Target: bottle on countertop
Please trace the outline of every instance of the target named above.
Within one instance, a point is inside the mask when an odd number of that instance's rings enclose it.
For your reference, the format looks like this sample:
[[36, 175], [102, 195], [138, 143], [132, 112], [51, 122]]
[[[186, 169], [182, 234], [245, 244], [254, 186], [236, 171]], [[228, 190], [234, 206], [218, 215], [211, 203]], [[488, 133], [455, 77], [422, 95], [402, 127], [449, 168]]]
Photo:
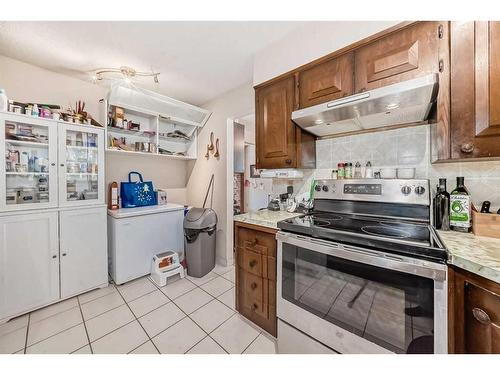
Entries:
[[109, 186], [108, 199], [108, 208], [112, 210], [120, 209], [119, 208], [119, 201], [118, 190], [118, 186], [117, 182], [113, 181]]
[[469, 193], [464, 184], [464, 177], [457, 177], [457, 187], [450, 193], [450, 229], [461, 232], [470, 232], [472, 227], [471, 212], [472, 214], [472, 206]]
[[372, 165], [370, 161], [369, 160], [366, 164], [365, 171], [365, 178], [371, 179], [369, 178], [374, 178], [374, 175]]
[[32, 108], [32, 116], [38, 117], [39, 116], [39, 112], [38, 105], [35, 103]]
[[446, 178], [439, 178], [439, 184], [437, 187], [437, 192], [435, 196], [433, 201], [434, 221], [434, 228], [442, 230], [450, 230], [449, 222], [450, 218], [449, 212], [450, 204], [450, 195], [446, 189]]

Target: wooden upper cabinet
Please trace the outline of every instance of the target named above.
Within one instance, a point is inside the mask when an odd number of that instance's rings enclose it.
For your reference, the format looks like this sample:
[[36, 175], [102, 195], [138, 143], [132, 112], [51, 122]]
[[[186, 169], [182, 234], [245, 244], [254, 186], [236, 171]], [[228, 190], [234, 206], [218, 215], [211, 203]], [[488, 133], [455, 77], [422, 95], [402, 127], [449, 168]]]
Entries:
[[256, 159], [257, 168], [290, 168], [297, 167], [296, 132], [296, 127], [291, 118], [291, 114], [294, 109], [295, 87], [295, 76], [291, 75], [269, 85], [256, 89], [255, 93], [256, 105]]
[[329, 101], [341, 98], [353, 94], [354, 82], [354, 53], [351, 52], [316, 65], [299, 73], [299, 107], [304, 108]]
[[377, 88], [432, 73], [439, 73], [439, 22], [422, 22], [381, 38], [355, 51], [355, 93]]
[[458, 159], [484, 157], [500, 157], [500, 92], [500, 22], [474, 22], [451, 22], [451, 159]]

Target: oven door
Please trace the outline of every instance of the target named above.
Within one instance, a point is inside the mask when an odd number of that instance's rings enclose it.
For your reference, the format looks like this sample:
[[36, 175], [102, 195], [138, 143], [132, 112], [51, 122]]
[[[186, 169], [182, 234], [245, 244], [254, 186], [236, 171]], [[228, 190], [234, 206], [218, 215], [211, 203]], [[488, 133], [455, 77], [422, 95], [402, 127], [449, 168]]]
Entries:
[[277, 312], [278, 318], [340, 353], [447, 353], [447, 298], [446, 265], [312, 238], [278, 231], [278, 285]]

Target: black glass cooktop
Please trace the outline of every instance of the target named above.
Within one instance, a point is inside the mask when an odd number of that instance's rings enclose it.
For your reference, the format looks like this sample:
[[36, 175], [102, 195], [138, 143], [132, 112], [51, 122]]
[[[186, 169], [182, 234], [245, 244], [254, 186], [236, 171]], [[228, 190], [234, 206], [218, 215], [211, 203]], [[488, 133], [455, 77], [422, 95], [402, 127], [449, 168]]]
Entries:
[[278, 223], [278, 227], [285, 231], [308, 235], [312, 237], [369, 247], [374, 249], [381, 250], [434, 260], [442, 261], [447, 259], [447, 252], [439, 243], [431, 226], [422, 222], [380, 218], [370, 216], [328, 212], [319, 211], [311, 214], [282, 221]]

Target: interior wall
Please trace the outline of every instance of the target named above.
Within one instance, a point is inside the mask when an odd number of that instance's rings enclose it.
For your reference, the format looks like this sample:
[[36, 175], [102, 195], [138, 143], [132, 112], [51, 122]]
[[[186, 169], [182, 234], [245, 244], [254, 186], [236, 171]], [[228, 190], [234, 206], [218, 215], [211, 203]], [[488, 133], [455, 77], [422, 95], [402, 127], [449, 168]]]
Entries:
[[[65, 109], [70, 105], [74, 106], [76, 101], [81, 100], [85, 101], [87, 110], [100, 124], [105, 124], [105, 110], [104, 105], [99, 103], [100, 99], [105, 97], [107, 93], [107, 88], [60, 74], [4, 56], [0, 56], [0, 88], [4, 88], [9, 98], [15, 100], [23, 102], [37, 102], [60, 105]], [[106, 185], [112, 181], [126, 181], [128, 172], [134, 170], [141, 172], [146, 180], [153, 180], [155, 187], [170, 189], [169, 201], [182, 204], [187, 204], [187, 198], [185, 189], [187, 181], [188, 161], [173, 160], [160, 157], [139, 155], [123, 155], [106, 153]]]
[[[227, 176], [229, 170], [232, 170], [232, 148], [230, 157], [228, 159], [228, 138], [232, 137], [232, 130], [228, 125], [228, 120], [244, 115], [254, 112], [254, 94], [252, 84], [247, 83], [201, 106], [213, 112], [211, 117], [198, 135], [198, 158], [196, 162], [192, 163], [187, 182], [187, 197], [190, 204], [197, 207], [201, 207], [207, 190], [211, 175], [214, 174], [214, 188], [213, 207], [218, 217], [216, 254], [218, 262], [224, 265], [233, 264], [232, 237], [233, 229], [232, 222], [228, 222], [233, 217], [228, 215], [228, 197], [232, 200], [232, 193], [229, 187], [232, 185], [232, 179], [228, 182]], [[210, 152], [210, 158], [206, 160], [207, 145], [211, 131], [214, 133], [214, 139], [219, 138], [220, 157], [216, 160]]]
[[402, 21], [316, 21], [307, 23], [295, 29], [283, 38], [258, 52], [254, 58], [253, 83], [256, 85], [307, 63], [381, 31], [397, 24]]

